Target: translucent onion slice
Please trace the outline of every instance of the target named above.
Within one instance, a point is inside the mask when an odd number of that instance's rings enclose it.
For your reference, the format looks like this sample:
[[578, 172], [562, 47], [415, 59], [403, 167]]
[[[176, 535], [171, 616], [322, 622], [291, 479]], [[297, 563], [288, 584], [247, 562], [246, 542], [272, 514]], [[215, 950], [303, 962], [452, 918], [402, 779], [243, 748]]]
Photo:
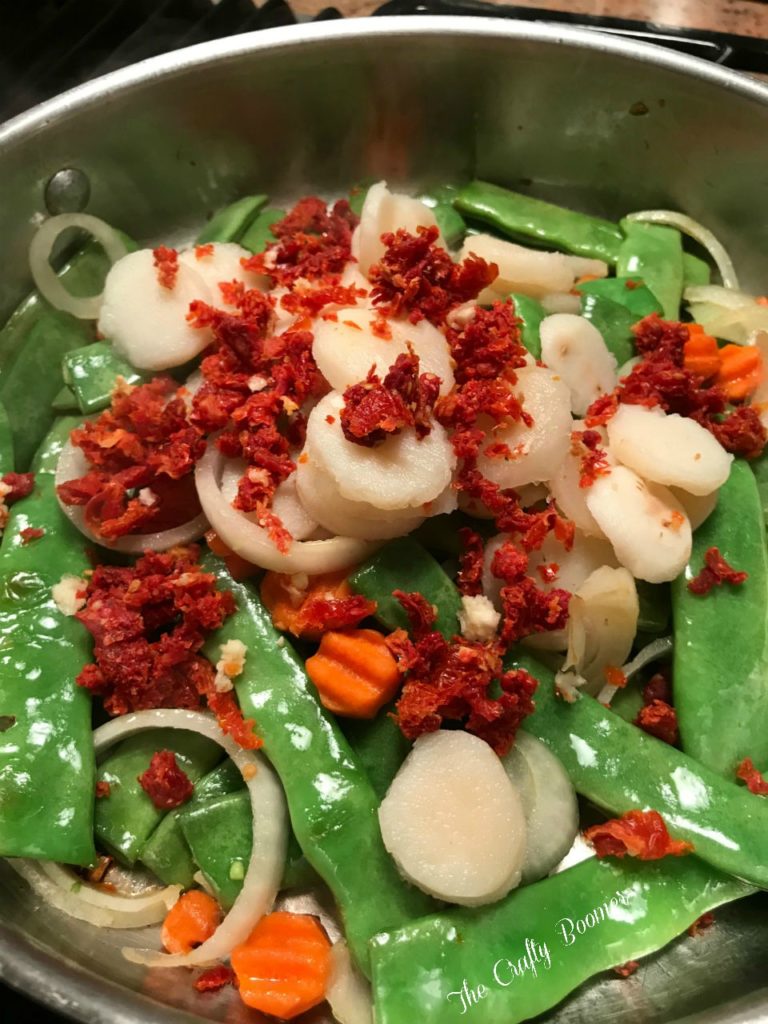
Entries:
[[253, 846], [242, 889], [229, 912], [211, 937], [188, 954], [167, 954], [153, 950], [124, 947], [122, 953], [129, 961], [151, 967], [171, 967], [203, 965], [226, 958], [234, 947], [244, 941], [260, 918], [271, 909], [278, 891], [284, 867], [288, 835], [287, 809], [281, 784], [270, 765], [260, 754], [245, 750], [223, 733], [215, 719], [209, 714], [178, 709], [158, 709], [138, 712], [111, 720], [94, 731], [94, 746], [97, 756], [114, 744], [149, 728], [170, 728], [196, 732], [219, 744], [241, 772], [249, 792], [253, 818]]
[[[671, 636], [656, 638], [640, 650], [633, 659], [622, 667], [622, 672], [627, 681], [648, 664], [669, 656], [673, 650], [673, 640]], [[609, 704], [619, 687], [607, 683], [596, 697], [601, 703]]]
[[69, 228], [78, 228], [86, 231], [102, 246], [112, 265], [127, 254], [127, 247], [114, 228], [99, 218], [83, 213], [69, 213], [50, 217], [41, 225], [31, 242], [29, 250], [29, 264], [33, 279], [38, 290], [51, 305], [80, 319], [94, 320], [98, 318], [103, 298], [103, 292], [93, 296], [79, 297], [70, 293], [49, 262], [54, 245], [60, 234]]
[[374, 1024], [373, 1003], [370, 984], [353, 964], [345, 940], [340, 940], [333, 944], [331, 952], [331, 975], [326, 991], [326, 998], [336, 1021], [340, 1024]]
[[124, 896], [92, 887], [72, 872], [55, 862], [24, 859], [10, 859], [9, 863], [30, 885], [46, 904], [69, 916], [98, 927], [120, 929], [140, 928], [156, 924], [162, 921], [181, 893], [181, 886], [169, 886], [141, 896]]
[[[166, 551], [176, 546], [188, 544], [200, 538], [208, 528], [208, 523], [203, 512], [184, 523], [166, 530], [152, 533], [127, 535], [113, 540], [107, 540], [94, 533], [87, 525], [83, 506], [66, 505], [59, 499], [59, 505], [66, 516], [87, 539], [100, 546], [126, 554], [140, 554], [145, 551]], [[57, 486], [86, 475], [90, 467], [82, 451], [69, 442], [61, 450], [57, 465], [55, 481]]]
[[752, 338], [755, 332], [768, 330], [768, 307], [758, 303], [753, 295], [717, 286], [711, 285], [691, 287], [685, 290], [684, 297], [689, 305], [689, 311], [694, 320], [701, 325], [707, 333], [719, 338], [739, 344], [753, 344]]
[[312, 575], [345, 569], [368, 556], [374, 549], [374, 545], [362, 540], [343, 536], [337, 536], [324, 540], [293, 541], [286, 552], [280, 552], [265, 530], [233, 507], [221, 491], [221, 481], [224, 465], [224, 458], [212, 442], [196, 468], [196, 482], [200, 503], [211, 526], [228, 547], [243, 558], [263, 568], [285, 573], [305, 572]]
[[628, 215], [627, 220], [637, 222], [650, 223], [672, 227], [692, 238], [705, 248], [718, 269], [724, 286], [733, 289], [739, 289], [738, 279], [733, 263], [726, 249], [710, 230], [692, 218], [680, 212], [660, 209], [640, 211]]

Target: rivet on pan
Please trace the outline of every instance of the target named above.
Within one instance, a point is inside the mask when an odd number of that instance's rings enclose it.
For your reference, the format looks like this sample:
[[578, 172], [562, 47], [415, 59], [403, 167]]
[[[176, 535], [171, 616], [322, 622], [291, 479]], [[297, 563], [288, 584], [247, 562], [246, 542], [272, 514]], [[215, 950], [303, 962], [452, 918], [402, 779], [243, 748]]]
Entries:
[[82, 212], [86, 207], [89, 201], [91, 188], [88, 176], [82, 171], [76, 168], [62, 168], [51, 176], [45, 187], [44, 197], [46, 206], [51, 215], [66, 213]]

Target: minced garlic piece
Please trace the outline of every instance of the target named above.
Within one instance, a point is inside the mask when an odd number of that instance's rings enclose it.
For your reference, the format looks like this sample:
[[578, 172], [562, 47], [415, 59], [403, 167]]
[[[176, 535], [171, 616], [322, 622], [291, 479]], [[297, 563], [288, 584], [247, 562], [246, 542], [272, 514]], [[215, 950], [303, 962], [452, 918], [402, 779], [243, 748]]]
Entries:
[[77, 595], [83, 595], [87, 587], [86, 581], [74, 575], [64, 575], [60, 581], [52, 587], [52, 595], [54, 602], [61, 613], [67, 616], [73, 616], [86, 605], [86, 597]]
[[473, 641], [486, 641], [492, 639], [498, 627], [501, 617], [489, 599], [483, 595], [462, 597], [462, 609], [457, 613], [461, 632], [465, 639]]
[[233, 687], [232, 679], [241, 674], [244, 667], [247, 648], [240, 640], [230, 639], [220, 646], [220, 659], [216, 665], [216, 673], [214, 684], [217, 692], [229, 692]]

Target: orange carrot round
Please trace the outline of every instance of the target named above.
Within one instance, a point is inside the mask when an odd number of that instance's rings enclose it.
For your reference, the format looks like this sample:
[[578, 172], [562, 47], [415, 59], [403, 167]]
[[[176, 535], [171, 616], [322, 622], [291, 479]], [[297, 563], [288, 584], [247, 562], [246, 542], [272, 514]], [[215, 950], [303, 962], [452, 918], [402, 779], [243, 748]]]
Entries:
[[244, 559], [232, 551], [221, 539], [215, 531], [209, 530], [205, 535], [206, 542], [214, 554], [223, 559], [233, 579], [240, 580], [248, 578], [260, 571], [258, 566]]
[[373, 629], [356, 629], [343, 631], [329, 631], [323, 635], [318, 651], [306, 661], [306, 671], [318, 691], [321, 702], [329, 710], [339, 715], [356, 718], [373, 718], [381, 707], [394, 698], [400, 683], [400, 672], [382, 634]]
[[186, 954], [207, 940], [215, 931], [221, 920], [222, 914], [221, 909], [215, 899], [201, 890], [190, 890], [182, 895], [167, 914], [162, 927], [161, 940], [165, 949], [171, 954]]
[[742, 400], [754, 391], [762, 381], [764, 374], [761, 352], [754, 346], [729, 344], [720, 349], [720, 366], [716, 382], [725, 392], [728, 398], [733, 401]]
[[287, 1021], [323, 1002], [331, 968], [331, 943], [315, 917], [279, 911], [263, 917], [245, 942], [231, 951], [231, 964], [237, 978], [240, 996], [248, 1007]]
[[699, 324], [688, 324], [689, 338], [684, 345], [684, 367], [704, 380], [714, 377], [719, 371], [721, 366], [720, 353], [716, 339], [704, 333]]

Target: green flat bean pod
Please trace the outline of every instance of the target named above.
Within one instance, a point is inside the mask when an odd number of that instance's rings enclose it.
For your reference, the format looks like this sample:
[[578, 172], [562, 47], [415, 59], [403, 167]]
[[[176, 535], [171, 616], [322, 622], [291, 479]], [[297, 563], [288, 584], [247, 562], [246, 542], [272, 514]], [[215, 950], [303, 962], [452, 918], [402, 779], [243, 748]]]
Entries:
[[617, 276], [639, 277], [660, 303], [666, 320], [678, 320], [683, 288], [683, 253], [680, 233], [675, 229], [654, 224], [642, 223], [625, 219], [620, 223], [625, 235], [617, 256]]
[[254, 195], [245, 197], [234, 202], [215, 214], [197, 237], [196, 244], [231, 242], [240, 242], [244, 233], [269, 198], [265, 195]]
[[[758, 485], [749, 464], [740, 458], [733, 462], [729, 479], [720, 490], [716, 509], [694, 534], [692, 554], [684, 573], [672, 585], [674, 625], [674, 692], [683, 749], [713, 770], [734, 781], [736, 767], [743, 758], [750, 757], [760, 768], [768, 768], [768, 561], [763, 510]], [[739, 586], [719, 585], [702, 597], [688, 591], [688, 582], [703, 568], [705, 552], [715, 546], [730, 564], [749, 573], [747, 580]]]
[[254, 254], [263, 252], [268, 245], [276, 240], [270, 229], [272, 225], [284, 218], [286, 211], [279, 208], [266, 208], [259, 213], [243, 233], [239, 240], [239, 244]]

